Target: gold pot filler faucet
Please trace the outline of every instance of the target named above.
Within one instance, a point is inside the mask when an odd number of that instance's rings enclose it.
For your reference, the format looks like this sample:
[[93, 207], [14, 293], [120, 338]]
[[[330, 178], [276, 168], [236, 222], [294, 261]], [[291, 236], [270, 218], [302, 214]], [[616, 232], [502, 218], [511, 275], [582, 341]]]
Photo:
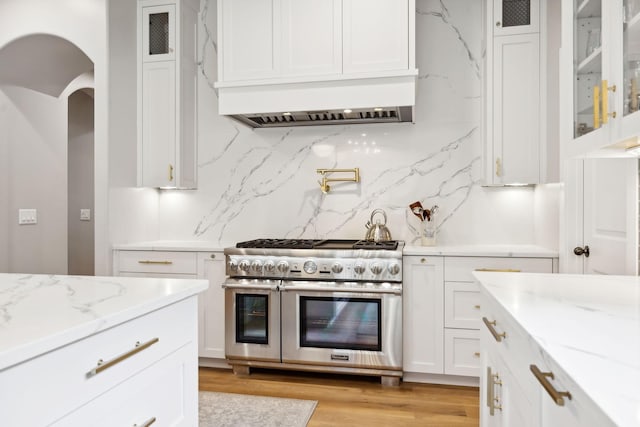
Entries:
[[[321, 191], [326, 195], [330, 190], [329, 182], [360, 182], [359, 168], [354, 168], [352, 169], [317, 169], [317, 173], [322, 174], [322, 180], [317, 182], [320, 184]], [[354, 177], [334, 178], [330, 178], [326, 176], [333, 173], [352, 173]]]

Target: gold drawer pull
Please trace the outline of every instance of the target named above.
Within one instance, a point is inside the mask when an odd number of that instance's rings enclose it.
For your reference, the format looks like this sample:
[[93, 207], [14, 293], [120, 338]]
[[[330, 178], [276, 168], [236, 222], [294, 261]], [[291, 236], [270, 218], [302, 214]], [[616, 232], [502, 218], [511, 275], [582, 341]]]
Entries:
[[123, 361], [149, 347], [159, 341], [159, 338], [154, 338], [144, 344], [140, 344], [140, 342], [136, 342], [134, 349], [120, 355], [106, 362], [101, 359], [98, 361], [96, 366], [92, 370], [87, 373], [87, 377], [91, 377]]
[[480, 309], [482, 307], [479, 305], [474, 305], [475, 310], [476, 309]]
[[480, 353], [478, 352], [474, 352], [474, 357], [480, 357]]
[[152, 417], [152, 418], [146, 421], [139, 425], [138, 424], [134, 424], [133, 427], [148, 427], [155, 423], [156, 421], [156, 417]]
[[494, 319], [494, 321], [490, 321], [485, 317], [482, 318], [482, 319], [484, 323], [487, 327], [496, 341], [499, 342], [506, 338], [506, 332], [499, 334], [494, 327], [497, 323]]
[[502, 383], [498, 374], [492, 373], [491, 367], [487, 367], [487, 401], [486, 403], [489, 408], [491, 417], [495, 414], [496, 409], [502, 411], [502, 407], [499, 398], [495, 398], [495, 391], [494, 387], [497, 385], [502, 387]]
[[564, 406], [564, 401], [563, 396], [568, 398], [570, 401], [572, 398], [570, 392], [566, 391], [561, 392], [556, 390], [553, 386], [548, 380], [547, 377], [553, 379], [554, 379], [554, 374], [551, 372], [541, 372], [539, 368], [535, 364], [530, 365], [530, 369], [533, 374], [550, 396], [555, 403], [559, 406]]
[[165, 265], [170, 265], [174, 263], [171, 261], [159, 261], [145, 260], [141, 260], [137, 262], [141, 264], [146, 264]]
[[521, 272], [521, 270], [519, 269], [503, 269], [483, 268], [477, 268], [479, 269], [475, 269], [475, 271], [480, 272]]

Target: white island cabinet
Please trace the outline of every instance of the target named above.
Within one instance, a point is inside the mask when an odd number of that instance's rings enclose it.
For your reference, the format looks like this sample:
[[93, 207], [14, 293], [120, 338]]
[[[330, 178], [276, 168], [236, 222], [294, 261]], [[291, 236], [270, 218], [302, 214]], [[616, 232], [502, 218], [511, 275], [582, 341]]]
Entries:
[[520, 426], [569, 427], [635, 427], [640, 426], [640, 392], [640, 299], [640, 278], [631, 276], [563, 275], [476, 272], [475, 276], [480, 283], [483, 324], [481, 331], [482, 368], [480, 405], [481, 426], [516, 425]]
[[198, 409], [197, 308], [197, 294], [207, 289], [208, 283], [202, 280], [0, 274], [0, 304], [3, 314], [0, 318], [0, 426], [79, 426], [150, 425], [197, 426]]

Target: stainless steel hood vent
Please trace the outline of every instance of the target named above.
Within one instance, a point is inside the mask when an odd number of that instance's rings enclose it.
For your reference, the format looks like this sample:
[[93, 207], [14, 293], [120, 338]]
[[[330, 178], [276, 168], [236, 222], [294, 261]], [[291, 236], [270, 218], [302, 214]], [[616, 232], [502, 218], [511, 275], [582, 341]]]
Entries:
[[254, 128], [323, 125], [348, 124], [411, 122], [413, 117], [413, 107], [409, 106], [402, 107], [376, 108], [363, 109], [341, 110], [301, 111], [293, 112], [250, 114], [230, 116]]

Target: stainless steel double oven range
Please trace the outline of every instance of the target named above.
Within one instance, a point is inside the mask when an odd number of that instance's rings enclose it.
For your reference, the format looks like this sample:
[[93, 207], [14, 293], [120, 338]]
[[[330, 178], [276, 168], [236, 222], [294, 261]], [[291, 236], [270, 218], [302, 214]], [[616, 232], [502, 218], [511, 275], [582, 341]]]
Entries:
[[260, 239], [238, 243], [235, 247], [225, 249], [227, 279], [225, 283], [226, 357], [236, 373], [248, 374], [251, 367], [278, 368], [381, 376], [383, 385], [397, 385], [402, 375], [402, 252], [404, 241], [373, 242], [350, 240], [316, 240]]

